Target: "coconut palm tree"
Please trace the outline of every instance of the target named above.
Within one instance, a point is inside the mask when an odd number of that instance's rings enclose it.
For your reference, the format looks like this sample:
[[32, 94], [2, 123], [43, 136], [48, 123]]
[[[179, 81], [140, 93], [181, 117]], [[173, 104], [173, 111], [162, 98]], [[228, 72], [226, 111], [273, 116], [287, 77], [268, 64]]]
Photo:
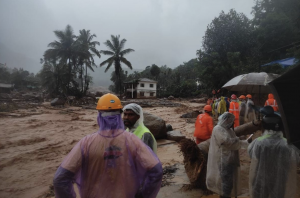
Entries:
[[112, 65], [113, 64], [114, 64], [116, 77], [117, 76], [118, 76], [120, 88], [119, 91], [120, 97], [121, 95], [121, 83], [122, 85], [120, 73], [121, 67], [121, 63], [125, 64], [128, 68], [132, 69], [132, 65], [131, 64], [124, 56], [129, 53], [135, 51], [132, 49], [124, 49], [124, 44], [125, 46], [126, 39], [122, 39], [120, 42], [120, 35], [117, 36], [111, 35], [111, 41], [109, 40], [103, 43], [106, 45], [109, 50], [102, 50], [99, 52], [105, 55], [109, 55], [110, 56], [107, 60], [103, 61], [100, 65], [100, 67], [106, 65], [107, 63], [107, 66], [105, 70], [106, 73]]
[[[91, 41], [97, 36], [94, 34], [90, 34], [90, 30], [86, 30], [84, 29], [79, 31], [80, 34], [76, 43], [79, 52], [80, 50], [80, 58], [79, 56], [80, 62], [79, 60], [81, 67], [81, 76], [82, 92], [85, 94], [88, 88], [88, 84], [87, 70], [88, 68], [94, 72], [93, 66], [97, 66], [94, 62], [94, 58], [93, 58], [95, 55], [100, 58], [101, 58], [100, 52], [95, 48], [98, 44], [100, 47], [100, 43], [97, 41]], [[83, 87], [83, 80], [82, 76], [83, 72], [83, 65], [85, 65], [85, 70], [86, 68], [85, 75], [85, 90]]]
[[68, 67], [68, 74], [67, 78], [68, 80], [67, 87], [67, 91], [69, 91], [72, 75], [72, 67], [71, 62], [72, 57], [76, 54], [75, 45], [75, 40], [76, 36], [73, 34], [73, 30], [71, 26], [67, 25], [65, 29], [66, 30], [61, 31], [57, 30], [53, 32], [58, 39], [58, 41], [54, 41], [48, 44], [48, 47], [50, 47], [50, 49], [46, 50], [44, 54], [44, 58], [47, 60], [54, 59], [58, 59], [61, 65], [67, 65]]

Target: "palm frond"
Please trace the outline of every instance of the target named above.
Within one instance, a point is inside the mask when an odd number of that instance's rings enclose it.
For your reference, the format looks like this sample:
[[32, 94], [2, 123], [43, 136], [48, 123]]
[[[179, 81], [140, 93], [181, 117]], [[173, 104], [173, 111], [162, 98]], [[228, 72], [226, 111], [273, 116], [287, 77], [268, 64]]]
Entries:
[[124, 47], [125, 44], [127, 40], [126, 39], [122, 39], [119, 46], [119, 52], [121, 52]]
[[100, 62], [100, 67], [106, 64], [111, 64], [109, 63], [114, 62], [114, 57], [111, 57], [109, 58], [101, 63]]
[[120, 57], [120, 61], [126, 65], [127, 67], [128, 65], [128, 68], [132, 69], [132, 66], [130, 62], [125, 58], [124, 57]]
[[121, 50], [120, 55], [123, 56], [130, 53], [130, 52], [134, 52], [134, 50], [132, 49], [126, 49], [122, 51]]
[[105, 42], [104, 43], [110, 50], [115, 51], [116, 51], [116, 50], [112, 43], [110, 43], [112, 42], [108, 40]]
[[106, 50], [102, 50], [99, 52], [105, 55], [110, 55], [114, 56], [116, 54], [114, 52]]
[[107, 72], [113, 63], [113, 61], [111, 61], [108, 65], [106, 69], [105, 68], [105, 72]]
[[119, 49], [120, 43], [119, 39], [120, 35], [116, 36], [111, 35], [111, 39], [113, 43], [113, 47], [114, 46], [116, 52], [121, 51]]

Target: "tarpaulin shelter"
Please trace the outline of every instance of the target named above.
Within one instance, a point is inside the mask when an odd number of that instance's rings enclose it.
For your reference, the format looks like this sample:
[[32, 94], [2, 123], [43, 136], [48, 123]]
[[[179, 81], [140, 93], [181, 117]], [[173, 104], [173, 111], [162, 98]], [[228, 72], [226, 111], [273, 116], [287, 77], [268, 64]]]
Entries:
[[300, 103], [299, 105], [300, 97], [300, 64], [294, 68], [291, 69], [285, 73], [281, 76], [274, 80], [269, 83], [271, 90], [274, 95], [277, 102], [284, 126], [284, 132], [288, 142], [294, 144], [300, 150], [300, 126], [299, 122], [300, 112]]
[[267, 66], [276, 64], [280, 64], [281, 66], [285, 68], [286, 67], [293, 65], [295, 65], [298, 61], [297, 59], [292, 57], [293, 58], [289, 58], [273, 61], [272, 62], [262, 65], [263, 66]]

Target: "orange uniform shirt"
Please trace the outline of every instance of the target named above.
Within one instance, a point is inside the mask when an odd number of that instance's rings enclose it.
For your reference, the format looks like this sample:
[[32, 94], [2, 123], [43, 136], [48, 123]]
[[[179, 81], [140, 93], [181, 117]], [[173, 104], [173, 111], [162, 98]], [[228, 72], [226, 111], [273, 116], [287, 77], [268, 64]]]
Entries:
[[270, 106], [275, 110], [273, 111], [278, 111], [278, 106], [276, 100], [274, 98], [273, 94], [269, 94], [268, 97], [268, 101], [267, 99], [264, 106]]
[[196, 137], [196, 143], [199, 144], [199, 143], [204, 141], [210, 138], [212, 133], [213, 127], [213, 120], [211, 116], [207, 113], [202, 114], [198, 115], [197, 119], [195, 123], [195, 126], [194, 137]]
[[233, 101], [231, 103], [230, 101], [229, 113], [232, 113], [235, 117], [234, 123], [234, 127], [240, 126], [239, 125], [239, 103], [234, 101]]

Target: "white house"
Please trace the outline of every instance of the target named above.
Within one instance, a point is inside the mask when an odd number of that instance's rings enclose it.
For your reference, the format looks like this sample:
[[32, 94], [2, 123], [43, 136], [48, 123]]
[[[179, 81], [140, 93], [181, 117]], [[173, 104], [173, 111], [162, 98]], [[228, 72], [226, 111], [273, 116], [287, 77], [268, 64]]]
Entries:
[[126, 97], [129, 98], [156, 98], [157, 94], [157, 81], [152, 80], [147, 78], [140, 78], [140, 79], [128, 82], [124, 82], [125, 87], [124, 88], [126, 91]]
[[156, 98], [157, 94], [157, 81], [152, 80], [147, 78], [141, 78], [140, 77], [139, 82], [136, 88], [137, 92], [137, 98]]

